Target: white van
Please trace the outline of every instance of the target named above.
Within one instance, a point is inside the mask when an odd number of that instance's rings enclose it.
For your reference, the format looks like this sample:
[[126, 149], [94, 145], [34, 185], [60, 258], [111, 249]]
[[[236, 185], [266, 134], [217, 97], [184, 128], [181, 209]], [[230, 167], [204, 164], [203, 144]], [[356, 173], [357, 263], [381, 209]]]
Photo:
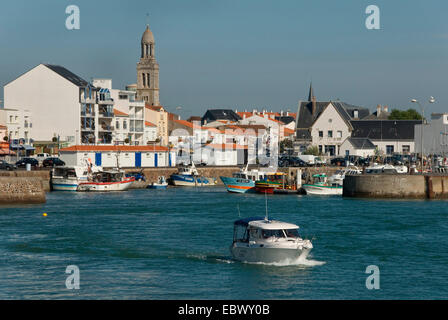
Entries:
[[298, 155], [299, 160], [300, 159], [309, 165], [313, 165], [315, 164], [315, 160], [316, 156], [312, 155]]
[[51, 156], [49, 155], [51, 154], [45, 153], [40, 153], [35, 156], [36, 160], [38, 160], [41, 165], [42, 161]]

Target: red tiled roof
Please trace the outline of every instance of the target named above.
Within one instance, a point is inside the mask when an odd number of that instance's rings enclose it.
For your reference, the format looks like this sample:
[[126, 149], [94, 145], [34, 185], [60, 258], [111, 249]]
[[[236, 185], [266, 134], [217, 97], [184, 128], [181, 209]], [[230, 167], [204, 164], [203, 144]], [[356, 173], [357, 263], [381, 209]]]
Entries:
[[296, 131], [288, 128], [284, 128], [284, 135], [286, 136], [293, 135], [295, 132]]
[[113, 111], [115, 116], [129, 116], [129, 115], [121, 111], [114, 108]]
[[118, 145], [120, 146], [112, 145], [77, 145], [71, 146], [66, 148], [60, 149], [60, 152], [78, 152], [101, 151], [117, 151], [124, 152], [122, 151], [137, 152], [161, 152], [168, 151], [168, 148], [166, 147], [154, 145], [146, 146], [132, 146]]
[[150, 122], [146, 121], [145, 122], [145, 126], [150, 127], [156, 127], [156, 125]]

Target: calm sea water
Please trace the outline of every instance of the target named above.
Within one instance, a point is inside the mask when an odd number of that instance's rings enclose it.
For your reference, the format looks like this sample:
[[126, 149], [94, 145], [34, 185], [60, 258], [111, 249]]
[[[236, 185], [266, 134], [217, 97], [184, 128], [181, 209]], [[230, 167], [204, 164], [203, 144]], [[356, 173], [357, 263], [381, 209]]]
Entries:
[[[46, 205], [11, 207], [0, 207], [0, 299], [291, 299], [448, 299], [448, 201], [390, 201], [347, 199], [337, 197], [287, 196], [268, 196], [268, 206], [271, 217], [300, 225], [302, 236], [313, 239], [314, 248], [308, 262], [298, 265], [258, 265], [236, 262], [231, 259], [229, 251], [233, 232], [233, 221], [238, 219], [238, 203], [242, 217], [265, 214], [265, 199], [263, 195], [252, 194], [248, 195], [230, 194], [220, 187], [206, 188], [172, 188], [165, 191], [137, 190], [121, 193], [98, 194], [92, 193], [48, 193]], [[68, 290], [65, 286], [67, 265], [77, 265], [80, 270], [80, 290]], [[366, 290], [366, 267], [370, 265], [377, 265], [380, 270], [380, 290]]]

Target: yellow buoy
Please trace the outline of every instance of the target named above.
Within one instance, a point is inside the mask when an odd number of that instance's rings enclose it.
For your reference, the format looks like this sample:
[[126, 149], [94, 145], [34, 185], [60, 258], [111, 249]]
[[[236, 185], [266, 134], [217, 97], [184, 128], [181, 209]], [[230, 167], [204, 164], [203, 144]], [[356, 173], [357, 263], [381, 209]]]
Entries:
[[47, 215], [47, 213], [43, 213], [43, 216], [46, 217]]

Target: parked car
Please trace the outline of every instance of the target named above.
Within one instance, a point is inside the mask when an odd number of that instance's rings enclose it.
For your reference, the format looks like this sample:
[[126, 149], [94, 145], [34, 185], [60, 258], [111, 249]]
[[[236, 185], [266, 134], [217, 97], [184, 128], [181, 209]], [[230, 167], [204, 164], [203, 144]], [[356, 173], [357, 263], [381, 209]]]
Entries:
[[288, 157], [280, 157], [278, 162], [278, 166], [281, 167], [291, 167], [289, 166], [296, 167], [306, 167], [307, 165], [308, 164], [299, 158], [294, 156], [290, 156]]
[[3, 160], [0, 160], [0, 170], [6, 170], [10, 171], [16, 169], [17, 167], [16, 165], [10, 164], [7, 162]]
[[38, 167], [39, 165], [39, 161], [33, 158], [25, 157], [15, 163], [15, 165], [19, 168], [25, 168], [27, 164], [30, 164], [32, 168], [33, 167]]
[[323, 166], [327, 164], [326, 161], [318, 157], [317, 156], [314, 160], [315, 167], [316, 166]]
[[65, 162], [56, 157], [49, 157], [51, 158], [46, 158], [42, 163], [43, 167], [49, 167], [60, 166], [64, 166], [65, 164]]

